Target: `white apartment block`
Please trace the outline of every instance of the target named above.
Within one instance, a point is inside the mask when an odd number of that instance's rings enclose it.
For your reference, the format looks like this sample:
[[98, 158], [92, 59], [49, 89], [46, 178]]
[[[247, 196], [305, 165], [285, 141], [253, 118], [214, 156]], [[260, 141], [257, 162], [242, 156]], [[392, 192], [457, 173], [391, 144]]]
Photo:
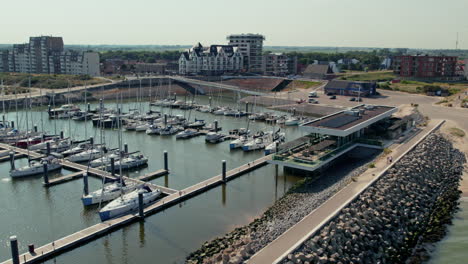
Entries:
[[208, 47], [204, 47], [199, 43], [190, 49], [182, 53], [179, 59], [179, 74], [184, 75], [192, 74], [213, 75], [219, 75], [228, 72], [240, 72], [243, 68], [243, 57], [236, 47], [229, 45], [212, 45]]
[[88, 52], [68, 50], [64, 50], [63, 38], [59, 37], [43, 36], [39, 37], [30, 37], [29, 43], [25, 44], [15, 44], [11, 50], [0, 51], [0, 72], [42, 73], [49, 74], [64, 74], [100, 76], [99, 58], [99, 54], [95, 52]]
[[69, 50], [60, 53], [49, 55], [49, 65], [53, 65], [56, 67], [50, 67], [50, 73], [52, 74], [56, 73], [78, 75], [82, 75], [99, 76], [100, 72], [99, 61], [99, 53], [95, 52], [80, 52]]
[[244, 61], [244, 69], [250, 72], [255, 72], [262, 73], [263, 53], [263, 42], [266, 38], [262, 35], [258, 34], [234, 34], [227, 36], [228, 44], [239, 48], [240, 53], [243, 55]]

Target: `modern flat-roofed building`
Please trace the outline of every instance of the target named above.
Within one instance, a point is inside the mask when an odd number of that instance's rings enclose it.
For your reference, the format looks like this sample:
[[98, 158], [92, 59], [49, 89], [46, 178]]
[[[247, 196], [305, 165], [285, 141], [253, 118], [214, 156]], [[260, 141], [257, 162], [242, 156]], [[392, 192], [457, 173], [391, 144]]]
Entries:
[[93, 76], [100, 76], [99, 63], [99, 54], [95, 52], [87, 52], [69, 50], [65, 50], [62, 37], [42, 36], [38, 37], [30, 37], [29, 43], [23, 44], [14, 44], [11, 50], [0, 51], [0, 71], [5, 72], [37, 73], [40, 74], [74, 74], [78, 75], [85, 74]]
[[455, 77], [457, 60], [457, 56], [440, 56], [418, 55], [403, 55], [399, 56], [395, 56], [393, 63], [393, 69], [394, 73], [402, 77], [411, 77], [425, 79], [450, 79]]
[[368, 96], [375, 95], [376, 91], [376, 83], [374, 82], [347, 81], [347, 80], [333, 80], [328, 82], [323, 91], [327, 94], [331, 93], [331, 94], [351, 96], [359, 96], [363, 97]]
[[387, 122], [393, 113], [398, 112], [396, 107], [372, 105], [364, 105], [362, 104], [350, 109], [337, 112], [300, 125], [300, 129], [309, 134], [296, 142], [298, 144], [292, 144], [281, 149], [274, 155], [270, 163], [284, 166], [286, 168], [302, 171], [307, 173], [312, 172], [324, 166], [357, 147], [363, 147], [379, 149], [383, 149], [382, 142], [369, 137], [374, 127]]
[[262, 35], [258, 34], [248, 34], [234, 34], [227, 36], [228, 44], [239, 48], [239, 52], [243, 55], [244, 69], [250, 72], [262, 73], [263, 51], [263, 42], [266, 38]]

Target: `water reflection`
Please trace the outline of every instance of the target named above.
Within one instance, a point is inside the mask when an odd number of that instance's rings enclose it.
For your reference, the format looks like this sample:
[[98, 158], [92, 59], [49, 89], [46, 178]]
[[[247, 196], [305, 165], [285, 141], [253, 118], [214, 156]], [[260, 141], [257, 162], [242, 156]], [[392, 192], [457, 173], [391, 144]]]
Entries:
[[225, 207], [226, 205], [226, 185], [224, 182], [221, 186], [222, 194], [221, 204]]
[[143, 248], [145, 245], [145, 222], [146, 221], [143, 220], [139, 221], [139, 239], [140, 245], [139, 243], [140, 248]]

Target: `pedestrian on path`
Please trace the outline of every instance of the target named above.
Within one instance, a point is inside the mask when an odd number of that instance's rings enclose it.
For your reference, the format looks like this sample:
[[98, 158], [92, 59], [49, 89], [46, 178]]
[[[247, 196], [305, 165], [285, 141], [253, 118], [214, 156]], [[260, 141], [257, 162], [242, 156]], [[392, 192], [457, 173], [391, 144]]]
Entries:
[[393, 159], [392, 160], [392, 156], [389, 156], [389, 162], [392, 163]]

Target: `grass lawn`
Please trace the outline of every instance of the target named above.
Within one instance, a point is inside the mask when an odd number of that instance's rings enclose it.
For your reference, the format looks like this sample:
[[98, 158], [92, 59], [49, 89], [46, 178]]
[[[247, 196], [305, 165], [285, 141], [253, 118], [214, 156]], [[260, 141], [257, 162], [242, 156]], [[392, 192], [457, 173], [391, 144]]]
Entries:
[[391, 71], [376, 71], [372, 72], [365, 72], [359, 73], [353, 72], [353, 74], [345, 75], [342, 76], [337, 79], [339, 79], [343, 80], [358, 81], [388, 81], [399, 78]]
[[315, 87], [320, 85], [321, 83], [322, 82], [308, 81], [295, 80], [288, 84], [288, 85], [285, 89], [289, 90], [290, 89], [306, 89]]
[[[104, 83], [108, 83], [109, 81], [98, 78], [96, 78], [86, 75], [73, 75], [51, 74], [31, 74], [31, 87], [36, 87], [54, 89], [67, 88], [70, 84], [70, 87], [99, 84]], [[4, 84], [13, 86], [28, 87], [28, 78], [30, 75], [25, 73], [0, 73], [0, 79], [3, 79]]]
[[459, 137], [463, 137], [465, 136], [465, 132], [462, 130], [458, 128], [453, 127], [449, 129], [451, 135]]

